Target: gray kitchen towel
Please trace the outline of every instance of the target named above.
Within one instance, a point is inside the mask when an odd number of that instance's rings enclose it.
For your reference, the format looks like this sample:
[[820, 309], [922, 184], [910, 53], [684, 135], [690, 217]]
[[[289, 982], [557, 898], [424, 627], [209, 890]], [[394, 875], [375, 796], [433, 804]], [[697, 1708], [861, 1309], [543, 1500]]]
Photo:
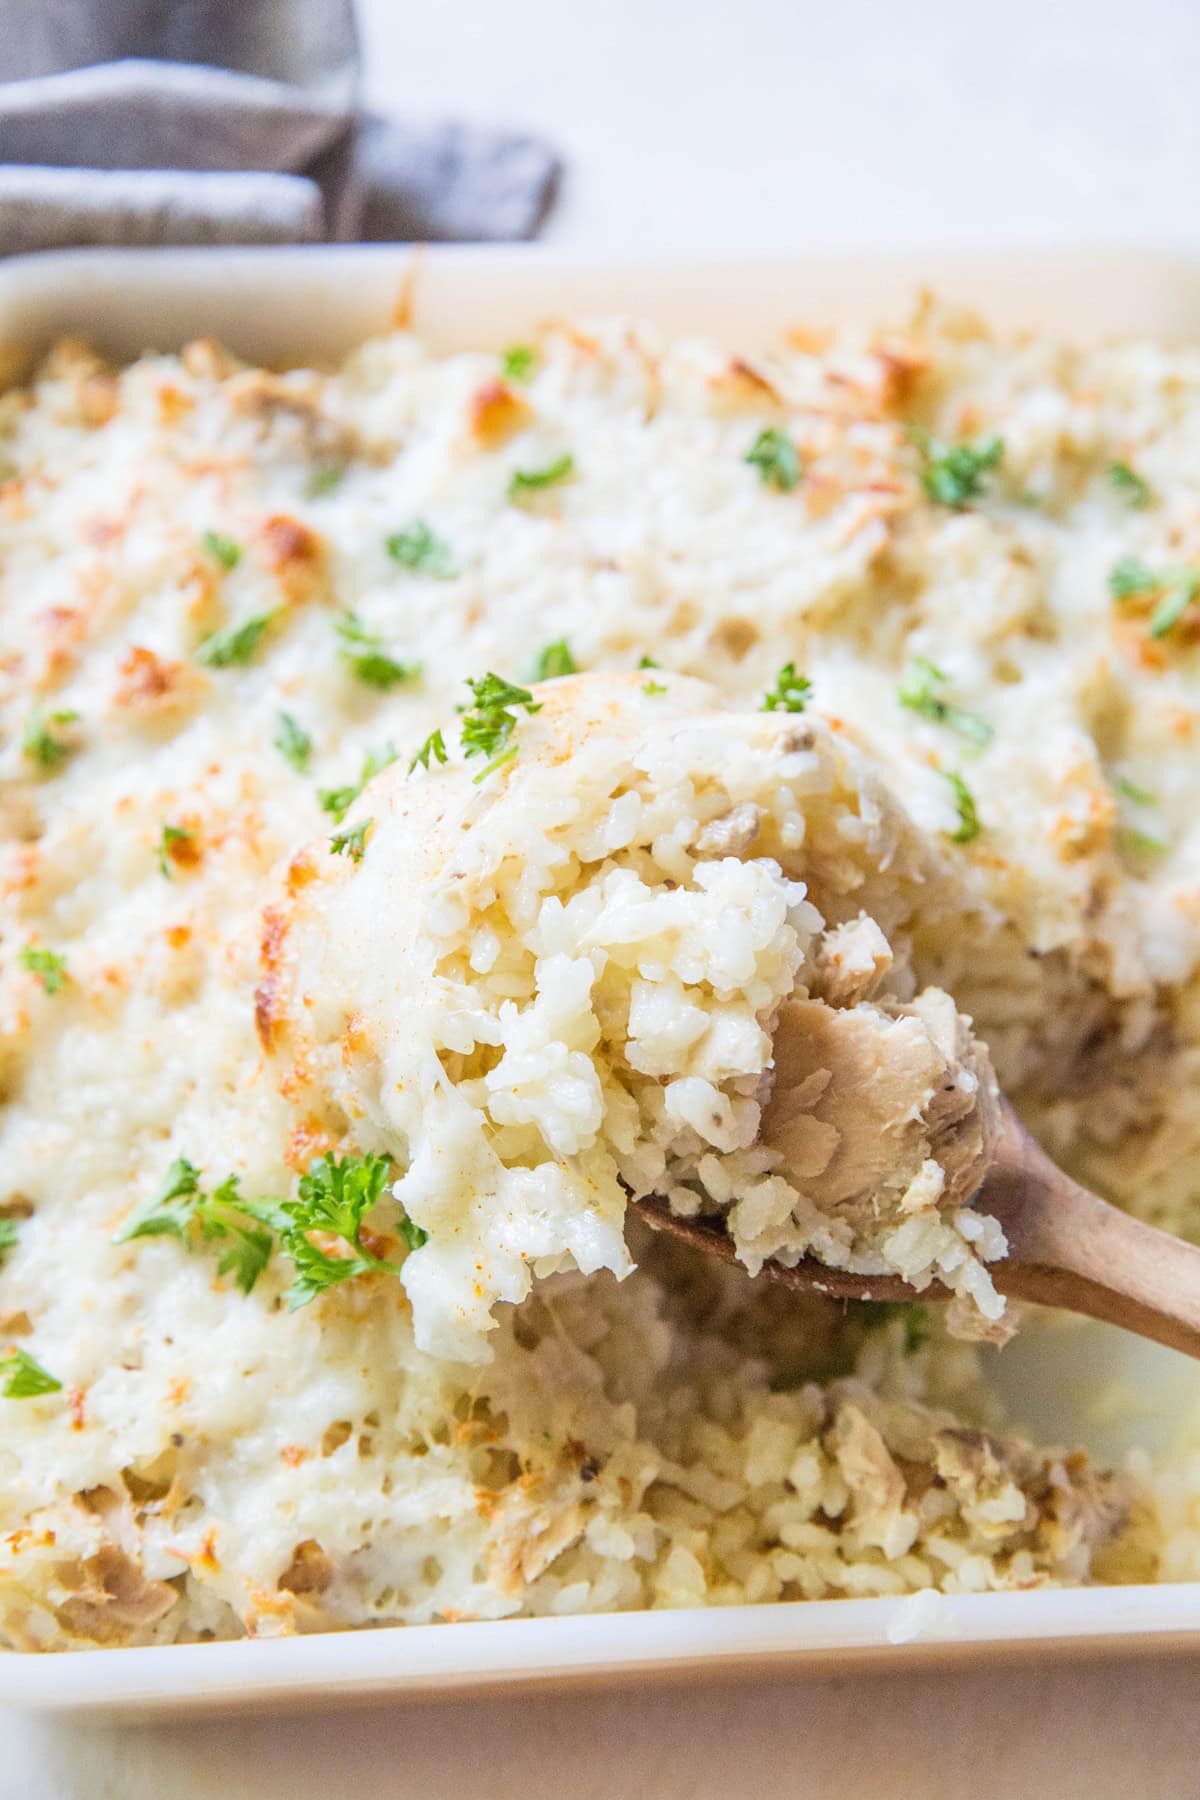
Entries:
[[0, 0], [0, 254], [84, 244], [172, 244], [346, 240], [471, 240], [525, 238], [535, 233], [552, 199], [559, 168], [554, 152], [534, 137], [453, 122], [421, 124], [362, 113], [357, 106], [358, 48], [352, 0]]

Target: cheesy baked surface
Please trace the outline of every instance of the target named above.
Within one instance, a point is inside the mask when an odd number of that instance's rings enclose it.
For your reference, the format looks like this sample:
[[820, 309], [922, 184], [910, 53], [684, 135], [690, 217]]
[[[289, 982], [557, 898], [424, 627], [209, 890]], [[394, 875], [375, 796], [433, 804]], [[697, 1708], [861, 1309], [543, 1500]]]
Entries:
[[[13, 1646], [54, 1649], [426, 1620], [1191, 1575], [1199, 1520], [1191, 1471], [1109, 1474], [1010, 1429], [987, 1382], [989, 1351], [952, 1339], [937, 1308], [842, 1310], [688, 1259], [623, 1216], [628, 1192], [725, 1209], [747, 1263], [803, 1250], [961, 1276], [962, 1301], [989, 1315], [988, 1244], [966, 1205], [994, 1071], [1056, 1158], [1123, 1207], [1198, 1235], [1200, 815], [1195, 802], [1200, 575], [1200, 354], [995, 342], [973, 322], [924, 312], [902, 333], [795, 341], [742, 359], [614, 322], [559, 329], [506, 355], [433, 356], [405, 333], [365, 345], [335, 374], [251, 370], [209, 342], [119, 371], [66, 343], [0, 409], [0, 1618]], [[772, 1085], [771, 1031], [788, 995], [812, 1009], [808, 1098], [786, 1121], [805, 1176], [786, 1193], [754, 1145]], [[911, 1133], [868, 1170], [841, 1089], [899, 1027], [918, 1071]]]

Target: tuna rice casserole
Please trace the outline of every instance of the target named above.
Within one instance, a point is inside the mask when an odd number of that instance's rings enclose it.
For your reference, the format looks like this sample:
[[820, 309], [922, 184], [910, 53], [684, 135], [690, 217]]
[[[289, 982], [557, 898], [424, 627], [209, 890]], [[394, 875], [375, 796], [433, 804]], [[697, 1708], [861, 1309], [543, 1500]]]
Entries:
[[[64, 1649], [539, 1614], [1200, 1576], [1200, 1452], [1100, 1469], [1078, 1450], [1033, 1442], [1005, 1413], [990, 1377], [1006, 1337], [1060, 1326], [1005, 1305], [992, 1278], [1004, 1236], [972, 1203], [1005, 1090], [1054, 1156], [1084, 1182], [1154, 1224], [1200, 1239], [1200, 353], [995, 340], [976, 322], [926, 302], [905, 328], [864, 337], [808, 334], [740, 358], [617, 321], [556, 327], [505, 352], [436, 357], [403, 330], [364, 345], [335, 373], [260, 371], [208, 341], [119, 370], [68, 341], [0, 403], [0, 1638], [17, 1649]], [[759, 1275], [765, 1260], [803, 1257], [951, 1289], [950, 1303], [878, 1308], [796, 1296]], [[721, 1216], [744, 1268], [717, 1264], [646, 1228], [638, 1200]]]

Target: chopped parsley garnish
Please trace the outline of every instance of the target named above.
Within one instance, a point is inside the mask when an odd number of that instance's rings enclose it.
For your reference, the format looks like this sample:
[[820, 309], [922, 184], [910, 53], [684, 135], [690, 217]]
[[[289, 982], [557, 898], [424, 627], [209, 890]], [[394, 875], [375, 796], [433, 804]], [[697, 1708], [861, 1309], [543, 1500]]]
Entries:
[[227, 570], [231, 570], [237, 566], [242, 556], [241, 546], [233, 539], [211, 530], [206, 530], [201, 535], [201, 543], [204, 550]]
[[163, 826], [157, 850], [157, 857], [160, 870], [163, 876], [169, 880], [173, 878], [172, 865], [174, 859], [174, 847], [194, 840], [195, 834], [189, 829], [168, 824]]
[[1152, 639], [1159, 639], [1167, 635], [1179, 621], [1200, 590], [1200, 571], [1185, 567], [1171, 567], [1161, 570], [1155, 570], [1136, 558], [1123, 558], [1111, 569], [1108, 580], [1110, 594], [1120, 602], [1161, 593], [1162, 598], [1149, 619], [1149, 634]]
[[[283, 1202], [280, 1208], [281, 1249], [293, 1260], [296, 1272], [288, 1296], [291, 1311], [300, 1308], [331, 1287], [359, 1275], [371, 1272], [400, 1273], [397, 1265], [376, 1256], [362, 1241], [364, 1219], [381, 1197], [389, 1171], [388, 1158], [370, 1153], [361, 1156], [325, 1154], [298, 1183], [298, 1199]], [[353, 1252], [353, 1256], [332, 1256], [312, 1242], [308, 1234], [314, 1230], [340, 1238]], [[404, 1216], [399, 1226], [409, 1250], [421, 1247], [428, 1235]]]
[[812, 683], [808, 678], [797, 673], [793, 662], [788, 662], [779, 670], [774, 687], [766, 691], [759, 709], [770, 712], [781, 710], [793, 713], [803, 712], [812, 693]]
[[1125, 777], [1115, 777], [1112, 783], [1115, 792], [1135, 808], [1139, 823], [1130, 823], [1127, 815], [1122, 821], [1116, 834], [1117, 845], [1129, 859], [1143, 861], [1159, 857], [1168, 853], [1171, 847], [1169, 843], [1144, 826], [1148, 813], [1153, 823], [1153, 810], [1158, 804], [1159, 797]]
[[44, 769], [54, 768], [72, 754], [73, 746], [54, 733], [53, 727], [62, 727], [77, 722], [79, 713], [70, 709], [59, 709], [45, 716], [35, 712], [29, 723], [22, 740], [22, 753]]
[[[173, 1236], [190, 1251], [199, 1243], [219, 1243], [218, 1274], [233, 1274], [242, 1293], [250, 1293], [270, 1260], [276, 1241], [296, 1267], [288, 1298], [293, 1311], [332, 1286], [360, 1274], [377, 1271], [399, 1274], [399, 1266], [381, 1259], [362, 1241], [364, 1218], [381, 1197], [389, 1169], [387, 1158], [372, 1154], [340, 1157], [327, 1153], [299, 1181], [296, 1200], [251, 1200], [240, 1195], [238, 1177], [232, 1174], [208, 1195], [203, 1191], [199, 1169], [184, 1157], [176, 1160], [168, 1170], [162, 1194], [113, 1239], [119, 1243], [143, 1237]], [[354, 1253], [351, 1257], [332, 1255], [309, 1239], [313, 1230], [342, 1239]], [[402, 1213], [397, 1228], [410, 1251], [427, 1242], [427, 1234]]]
[[1005, 448], [1003, 439], [994, 435], [969, 443], [949, 444], [935, 438], [921, 428], [913, 428], [910, 433], [923, 457], [922, 486], [930, 499], [958, 511], [983, 493], [983, 476], [1001, 465]]
[[1136, 859], [1149, 860], [1167, 854], [1170, 848], [1169, 844], [1151, 834], [1133, 827], [1125, 827], [1118, 833], [1118, 842], [1127, 854]]
[[317, 790], [320, 806], [339, 823], [370, 780], [381, 771], [397, 761], [399, 753], [393, 743], [389, 741], [379, 750], [368, 751], [365, 755], [359, 780], [355, 783], [336, 788]]
[[1157, 802], [1157, 796], [1151, 792], [1141, 787], [1126, 777], [1117, 777], [1113, 784], [1118, 793], [1135, 804], [1143, 806], [1154, 806]]
[[538, 681], [570, 675], [577, 672], [577, 667], [566, 639], [560, 639], [544, 646], [539, 653], [534, 666], [533, 679]]
[[199, 1169], [184, 1157], [170, 1164], [163, 1189], [151, 1205], [119, 1231], [112, 1241], [121, 1243], [145, 1237], [174, 1236], [190, 1253], [196, 1241], [221, 1243], [217, 1266], [218, 1275], [232, 1273], [241, 1292], [249, 1294], [270, 1258], [274, 1244], [270, 1225], [275, 1203], [246, 1200], [239, 1193], [239, 1178], [232, 1173], [209, 1194], [201, 1189]]
[[415, 519], [404, 529], [386, 538], [386, 550], [393, 561], [410, 570], [427, 574], [438, 579], [450, 579], [456, 575], [448, 543], [435, 534], [425, 520]]
[[279, 712], [277, 719], [277, 726], [273, 744], [299, 774], [308, 774], [313, 747], [312, 738], [288, 712]]
[[1149, 632], [1152, 639], [1158, 639], [1168, 634], [1179, 621], [1190, 604], [1200, 590], [1200, 574], [1190, 572], [1169, 584], [1161, 603], [1150, 618]]
[[657, 661], [646, 653], [640, 659], [637, 665], [638, 670], [658, 670], [660, 666]]
[[10, 1217], [0, 1216], [0, 1264], [2, 1264], [7, 1252], [15, 1247], [18, 1241], [19, 1229], [17, 1219]]
[[46, 994], [52, 996], [60, 992], [70, 978], [67, 969], [65, 956], [44, 947], [28, 944], [22, 948], [19, 954], [19, 960], [22, 967], [39, 978]]
[[651, 680], [643, 684], [642, 689], [642, 693], [649, 697], [654, 697], [666, 693], [668, 689], [666, 684], [659, 683]]
[[173, 1235], [187, 1245], [187, 1230], [200, 1190], [200, 1170], [186, 1158], [178, 1158], [169, 1166], [163, 1189], [147, 1210], [116, 1233], [112, 1241], [119, 1243], [142, 1237]]
[[414, 754], [408, 766], [408, 773], [412, 773], [418, 765], [429, 770], [431, 757], [444, 766], [448, 759], [442, 730], [438, 728], [431, 732], [418, 751]]
[[1114, 599], [1121, 600], [1155, 591], [1160, 584], [1160, 579], [1156, 572], [1138, 558], [1126, 557], [1117, 562], [1109, 572], [1108, 581], [1109, 592]]
[[354, 676], [365, 684], [383, 690], [415, 679], [421, 674], [421, 664], [417, 662], [407, 663], [393, 658], [387, 651], [380, 637], [364, 625], [355, 613], [347, 612], [337, 621], [336, 628], [342, 642], [341, 655]]
[[372, 817], [361, 821], [351, 828], [334, 833], [329, 840], [331, 854], [347, 855], [356, 863], [361, 861], [365, 852], [367, 836], [374, 823]]
[[61, 1390], [62, 1383], [51, 1374], [26, 1351], [18, 1348], [0, 1360], [0, 1396], [11, 1399], [21, 1399], [41, 1396]]
[[520, 383], [528, 381], [535, 371], [538, 359], [536, 350], [532, 346], [521, 344], [510, 346], [501, 356], [501, 370], [505, 379]]
[[898, 690], [900, 704], [936, 723], [944, 725], [982, 748], [989, 744], [994, 735], [994, 729], [987, 720], [948, 701], [939, 690], [948, 682], [949, 677], [929, 660], [917, 656], [910, 665]]
[[213, 633], [202, 641], [196, 653], [198, 661], [208, 667], [221, 668], [246, 665], [252, 661], [266, 632], [275, 619], [279, 608], [267, 612], [253, 615], [240, 624], [230, 626]]
[[346, 473], [344, 464], [333, 462], [318, 464], [312, 471], [307, 482], [306, 491], [309, 498], [316, 498], [324, 496], [336, 490]]
[[507, 490], [508, 500], [517, 500], [526, 494], [543, 490], [561, 483], [574, 473], [575, 466], [573, 455], [565, 453], [550, 463], [537, 470], [514, 470], [510, 477]]
[[1145, 509], [1151, 503], [1152, 493], [1148, 483], [1126, 462], [1117, 462], [1109, 467], [1108, 476], [1111, 487], [1125, 498], [1131, 507], [1138, 510]]
[[769, 427], [760, 431], [744, 461], [758, 469], [761, 481], [781, 492], [790, 492], [796, 487], [801, 475], [800, 461], [794, 444], [787, 434], [777, 428]]
[[492, 759], [475, 779], [477, 785], [497, 768], [516, 756], [516, 746], [509, 743], [517, 721], [513, 708], [520, 706], [531, 715], [541, 710], [541, 703], [536, 703], [528, 689], [510, 683], [491, 671], [481, 678], [467, 680], [474, 702], [464, 713], [461, 730], [461, 740], [465, 758], [484, 755]]
[[[200, 1191], [200, 1170], [184, 1156], [178, 1156], [169, 1168], [162, 1193], [140, 1217], [121, 1229], [113, 1239], [113, 1244], [124, 1244], [134, 1237], [175, 1237], [183, 1244], [188, 1241], [185, 1227], [194, 1210], [194, 1200]], [[185, 1206], [176, 1206], [177, 1201], [186, 1201]]]
[[974, 797], [961, 775], [956, 772], [941, 770], [941, 775], [952, 787], [959, 822], [955, 830], [944, 834], [953, 842], [965, 844], [972, 841], [980, 835], [983, 828], [979, 818]]
[[362, 779], [338, 787], [318, 789], [318, 799], [321, 806], [335, 821], [339, 823], [362, 791]]

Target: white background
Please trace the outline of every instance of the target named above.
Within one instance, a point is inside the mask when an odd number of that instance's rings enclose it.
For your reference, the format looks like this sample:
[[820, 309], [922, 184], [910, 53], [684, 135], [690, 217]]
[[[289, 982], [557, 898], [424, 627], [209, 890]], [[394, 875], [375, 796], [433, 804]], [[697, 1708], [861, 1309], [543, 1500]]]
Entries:
[[[563, 150], [569, 170], [549, 240], [616, 247], [803, 247], [806, 243], [1039, 242], [1197, 243], [1200, 238], [1200, 10], [1181, 0], [1015, 0], [985, 8], [966, 0], [601, 0], [361, 0], [370, 100], [409, 115], [444, 113], [543, 131]], [[791, 1682], [432, 1705], [338, 1715], [117, 1730], [0, 1719], [0, 1800], [290, 1800], [397, 1797], [546, 1800], [758, 1800], [758, 1796], [946, 1800], [977, 1794], [996, 1800], [1177, 1800], [1200, 1792], [1200, 1659], [1051, 1666], [1001, 1671]]]

